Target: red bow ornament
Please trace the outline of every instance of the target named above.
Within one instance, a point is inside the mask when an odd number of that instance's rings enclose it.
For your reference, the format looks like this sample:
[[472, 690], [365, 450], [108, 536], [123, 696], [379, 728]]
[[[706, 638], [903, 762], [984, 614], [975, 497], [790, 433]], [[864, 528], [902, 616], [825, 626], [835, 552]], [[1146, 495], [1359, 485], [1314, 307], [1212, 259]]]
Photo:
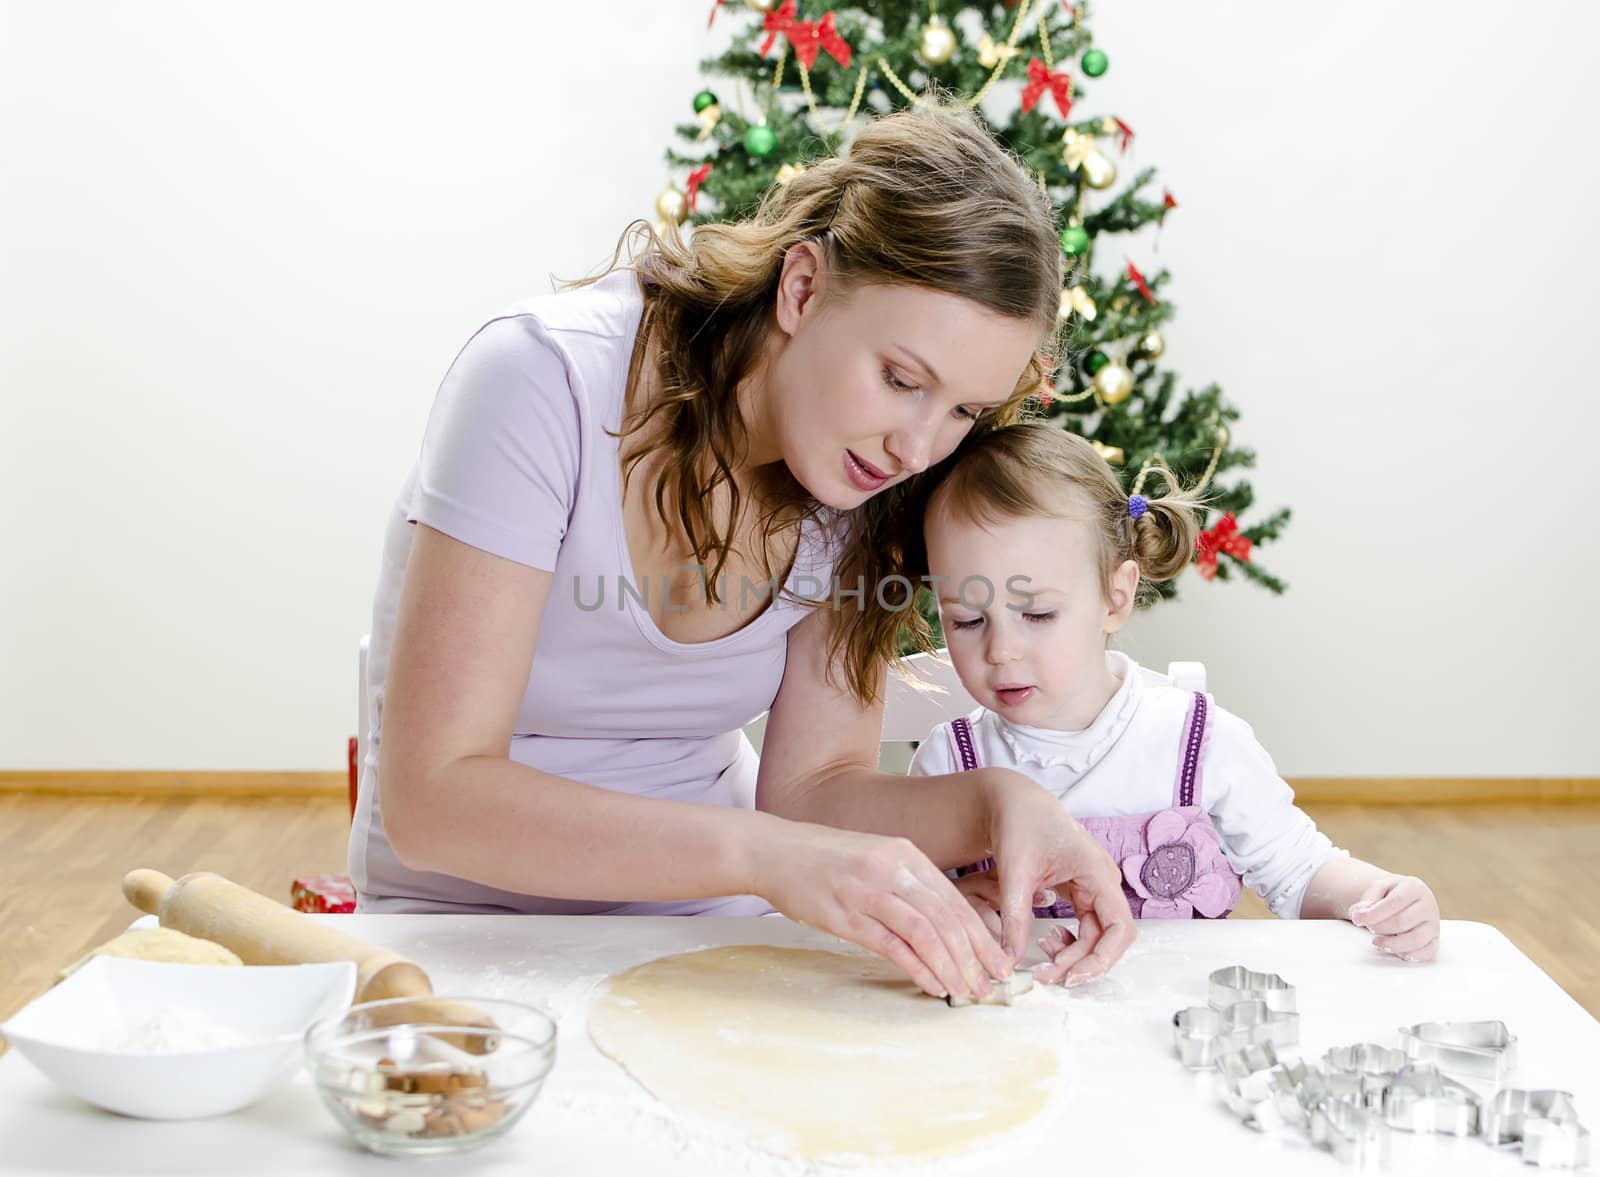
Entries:
[[1022, 109], [1026, 112], [1032, 110], [1047, 89], [1051, 92], [1062, 118], [1068, 119], [1072, 104], [1070, 75], [1064, 71], [1051, 72], [1039, 58], [1031, 58], [1027, 70], [1029, 81], [1023, 90], [1021, 98]]
[[695, 210], [699, 189], [712, 171], [713, 164], [707, 163], [692, 171], [687, 178], [687, 201], [688, 209], [692, 214]]
[[768, 34], [762, 44], [760, 51], [761, 56], [765, 57], [779, 36], [788, 34], [798, 15], [797, 0], [784, 0], [783, 4], [775, 11], [767, 13], [764, 18], [763, 27]]
[[1134, 284], [1136, 288], [1146, 301], [1152, 305], [1157, 305], [1157, 300], [1142, 274], [1133, 263], [1129, 262], [1127, 268], [1127, 276]]
[[852, 54], [851, 48], [835, 28], [835, 13], [829, 10], [819, 22], [793, 20], [785, 32], [800, 63], [808, 70], [812, 69], [820, 52], [826, 50], [843, 68], [850, 65]]
[[1197, 549], [1196, 564], [1201, 575], [1209, 581], [1216, 577], [1219, 554], [1226, 553], [1244, 562], [1249, 562], [1252, 542], [1249, 538], [1239, 533], [1236, 517], [1229, 511], [1211, 530], [1202, 532], [1197, 539]]

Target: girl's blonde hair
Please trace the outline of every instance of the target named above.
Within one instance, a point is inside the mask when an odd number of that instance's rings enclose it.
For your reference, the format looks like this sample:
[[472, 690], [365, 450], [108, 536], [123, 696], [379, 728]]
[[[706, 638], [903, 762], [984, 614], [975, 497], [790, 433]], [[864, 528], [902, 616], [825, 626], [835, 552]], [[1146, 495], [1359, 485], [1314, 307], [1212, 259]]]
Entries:
[[1106, 461], [1086, 439], [1044, 422], [1031, 422], [993, 431], [967, 447], [933, 494], [927, 511], [983, 525], [1039, 516], [1090, 523], [1099, 538], [1099, 573], [1103, 598], [1110, 601], [1112, 572], [1125, 561], [1133, 560], [1140, 570], [1142, 595], [1153, 582], [1169, 580], [1180, 573], [1193, 557], [1200, 528], [1198, 496], [1181, 490], [1165, 462], [1155, 461], [1147, 469], [1166, 483], [1166, 494], [1145, 496], [1145, 509], [1136, 517], [1130, 510], [1130, 497]]
[[[1034, 322], [1041, 342], [1006, 403], [981, 415], [974, 434], [1013, 422], [1053, 368], [1062, 272], [1053, 208], [1045, 192], [969, 111], [913, 110], [877, 118], [862, 129], [845, 154], [819, 162], [766, 193], [756, 213], [746, 221], [701, 224], [686, 243], [673, 230], [662, 239], [638, 223], [619, 242], [618, 258], [631, 237], [644, 239], [632, 264], [640, 279], [644, 308], [628, 381], [629, 402], [653, 344], [661, 393], [622, 424], [625, 439], [659, 418], [654, 440], [641, 437], [623, 459], [626, 474], [653, 452], [661, 455], [653, 502], [663, 524], [685, 536], [703, 567], [707, 604], [716, 604], [716, 583], [725, 564], [742, 504], [732, 473], [746, 443], [735, 392], [760, 359], [772, 324], [777, 286], [786, 253], [802, 240], [818, 243], [840, 297], [865, 284], [907, 284], [960, 296], [1001, 315]], [[841, 656], [848, 687], [864, 706], [874, 701], [882, 668], [898, 653], [902, 625], [915, 646], [931, 648], [931, 631], [916, 609], [883, 609], [873, 588], [900, 574], [915, 578], [922, 509], [937, 468], [882, 491], [840, 521], [849, 530], [835, 575], [841, 584], [867, 586], [860, 599], [842, 594], [830, 661]], [[773, 534], [821, 514], [821, 507], [782, 465], [757, 491], [765, 577], [774, 578], [768, 554]], [[726, 486], [729, 509], [715, 511], [712, 491]]]

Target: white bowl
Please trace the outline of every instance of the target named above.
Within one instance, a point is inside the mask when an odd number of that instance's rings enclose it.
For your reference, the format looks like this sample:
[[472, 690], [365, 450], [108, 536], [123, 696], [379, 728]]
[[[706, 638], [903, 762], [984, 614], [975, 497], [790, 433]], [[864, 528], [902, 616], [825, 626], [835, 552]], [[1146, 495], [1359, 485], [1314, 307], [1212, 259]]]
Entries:
[[[97, 956], [0, 1027], [12, 1046], [56, 1083], [88, 1102], [125, 1115], [153, 1119], [190, 1119], [222, 1114], [249, 1105], [281, 1085], [300, 1062], [303, 1036], [310, 1024], [349, 1008], [356, 982], [356, 966], [350, 962], [279, 966], [198, 966]], [[158, 1017], [175, 1030], [158, 1054], [148, 1044], [150, 1023]], [[245, 1044], [214, 1045], [219, 1037], [249, 1039]], [[129, 1048], [135, 1038], [147, 1039], [143, 1050]]]

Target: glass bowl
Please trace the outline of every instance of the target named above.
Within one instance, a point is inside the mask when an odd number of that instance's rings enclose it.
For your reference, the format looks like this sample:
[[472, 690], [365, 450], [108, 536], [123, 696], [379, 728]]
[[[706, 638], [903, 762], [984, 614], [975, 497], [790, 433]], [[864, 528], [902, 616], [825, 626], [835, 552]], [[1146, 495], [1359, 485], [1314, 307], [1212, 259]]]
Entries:
[[467, 1151], [505, 1134], [532, 1105], [556, 1059], [556, 1025], [548, 1015], [531, 1006], [509, 1000], [437, 997], [392, 999], [353, 1006], [344, 1014], [317, 1022], [305, 1034], [306, 1057], [316, 1089], [336, 1120], [365, 1148], [387, 1155], [422, 1155]]

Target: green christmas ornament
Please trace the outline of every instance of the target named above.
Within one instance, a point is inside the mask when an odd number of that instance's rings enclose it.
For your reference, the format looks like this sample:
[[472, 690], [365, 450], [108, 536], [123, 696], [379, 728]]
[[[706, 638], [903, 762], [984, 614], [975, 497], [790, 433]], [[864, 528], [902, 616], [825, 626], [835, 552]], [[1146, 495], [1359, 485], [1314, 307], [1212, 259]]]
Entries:
[[1069, 257], [1077, 257], [1082, 255], [1089, 249], [1090, 239], [1088, 231], [1081, 226], [1069, 226], [1060, 233], [1060, 242], [1063, 250]]
[[756, 157], [767, 157], [777, 148], [777, 134], [769, 127], [763, 124], [749, 126], [744, 137], [744, 145], [747, 152]]
[[717, 96], [707, 88], [696, 94], [693, 101], [694, 113], [699, 114], [708, 107], [719, 103]]
[[1107, 71], [1109, 63], [1107, 55], [1099, 49], [1088, 49], [1081, 59], [1081, 66], [1085, 74], [1090, 77], [1100, 77]]
[[1110, 361], [1109, 356], [1099, 349], [1093, 349], [1086, 355], [1083, 366], [1090, 377], [1096, 376]]

